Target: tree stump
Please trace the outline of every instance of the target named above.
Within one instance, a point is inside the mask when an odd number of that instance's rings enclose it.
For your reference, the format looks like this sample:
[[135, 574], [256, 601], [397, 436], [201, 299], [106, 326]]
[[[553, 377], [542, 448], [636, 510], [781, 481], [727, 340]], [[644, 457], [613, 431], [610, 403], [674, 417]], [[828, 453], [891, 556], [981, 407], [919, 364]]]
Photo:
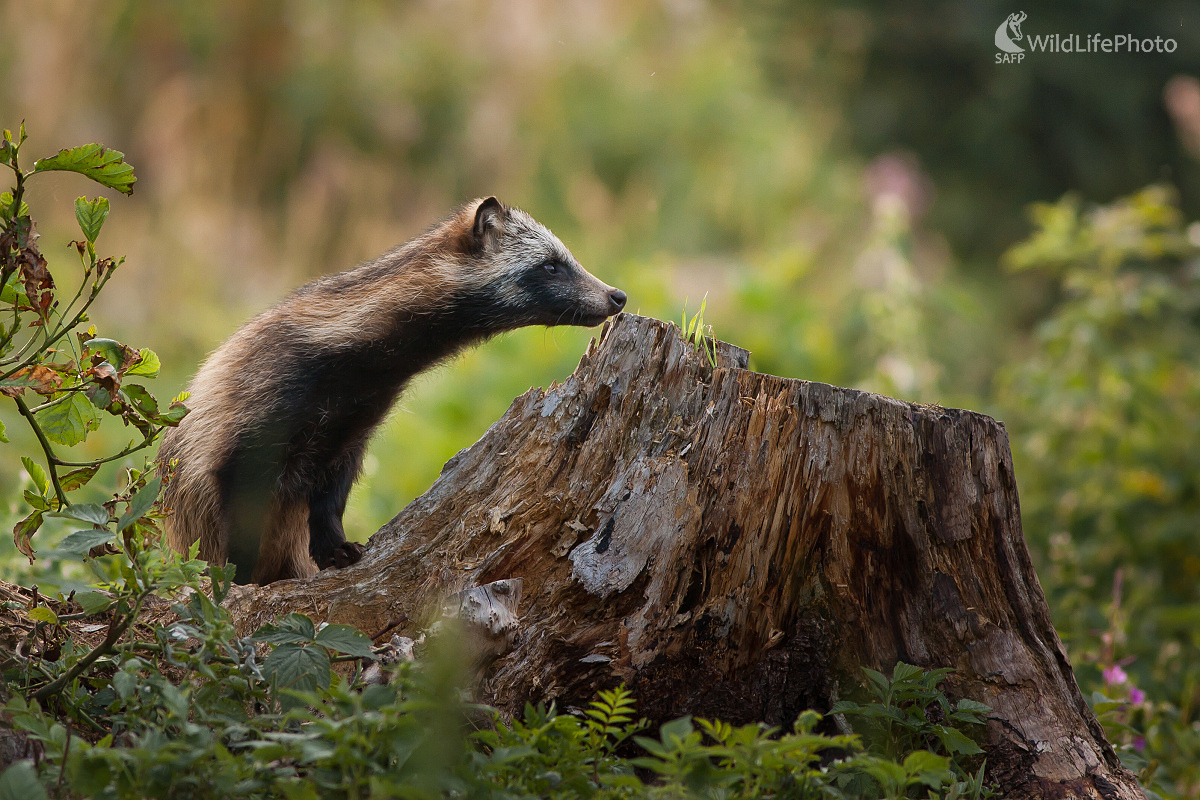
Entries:
[[986, 737], [989, 776], [1011, 798], [1142, 798], [1135, 780], [1119, 763], [1079, 690], [1024, 544], [1008, 438], [1003, 426], [987, 416], [747, 371], [747, 351], [718, 342], [715, 368], [667, 323], [625, 314], [608, 323], [565, 382], [524, 393], [479, 441], [450, 460], [431, 489], [375, 534], [361, 563], [303, 580], [239, 589], [227, 603], [246, 630], [292, 610], [373, 632], [407, 616], [399, 631], [415, 636], [453, 593], [505, 579], [523, 579], [515, 647], [485, 670], [478, 699], [514, 713], [528, 700], [582, 705], [600, 689], [625, 681], [637, 696], [641, 713], [658, 722], [686, 713], [788, 726], [803, 708], [825, 710], [870, 667], [889, 673], [898, 659], [929, 668], [953, 667], [946, 693], [992, 706]]

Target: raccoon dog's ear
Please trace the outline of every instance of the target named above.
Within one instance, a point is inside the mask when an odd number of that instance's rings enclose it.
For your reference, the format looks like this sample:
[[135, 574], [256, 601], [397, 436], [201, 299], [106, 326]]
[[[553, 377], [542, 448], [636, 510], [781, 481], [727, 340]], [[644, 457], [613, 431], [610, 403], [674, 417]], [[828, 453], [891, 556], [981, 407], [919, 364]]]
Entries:
[[476, 210], [472, 231], [473, 244], [480, 250], [487, 249], [494, 243], [503, 227], [506, 211], [501, 203], [493, 196], [482, 201]]

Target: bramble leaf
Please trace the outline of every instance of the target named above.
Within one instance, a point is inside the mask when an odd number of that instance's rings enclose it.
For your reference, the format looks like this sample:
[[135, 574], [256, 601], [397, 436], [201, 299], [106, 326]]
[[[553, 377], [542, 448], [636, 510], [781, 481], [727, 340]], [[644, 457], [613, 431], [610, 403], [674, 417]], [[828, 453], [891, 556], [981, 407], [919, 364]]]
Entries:
[[88, 615], [96, 614], [107, 609], [113, 603], [113, 598], [101, 592], [95, 591], [88, 591], [86, 592], [78, 593], [74, 596], [74, 600], [82, 607], [84, 613]]
[[124, 162], [124, 154], [95, 143], [63, 150], [53, 156], [35, 162], [33, 171], [37, 173], [54, 170], [69, 171], [84, 175], [102, 185], [116, 190], [128, 195], [132, 193], [133, 185], [136, 181], [132, 166]]
[[82, 522], [105, 526], [109, 523], [109, 512], [101, 505], [90, 503], [72, 504], [58, 512], [53, 516], [73, 519]]
[[269, 623], [256, 631], [251, 637], [253, 641], [272, 644], [295, 643], [310, 643], [316, 638], [315, 626], [307, 616], [297, 613], [291, 613], [281, 618], [275, 623]]
[[371, 642], [363, 632], [349, 625], [329, 624], [316, 634], [315, 643], [335, 651], [346, 655], [369, 658], [374, 658], [371, 647]]
[[113, 532], [108, 528], [100, 529], [95, 528], [76, 531], [64, 538], [58, 546], [58, 550], [79, 554], [85, 553], [97, 546], [112, 540]]

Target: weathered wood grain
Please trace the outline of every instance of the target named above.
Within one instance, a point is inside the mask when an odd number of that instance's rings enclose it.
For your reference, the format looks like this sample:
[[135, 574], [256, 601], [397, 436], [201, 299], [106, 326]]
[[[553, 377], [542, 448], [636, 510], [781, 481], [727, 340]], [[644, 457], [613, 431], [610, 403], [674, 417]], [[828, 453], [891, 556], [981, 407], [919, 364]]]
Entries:
[[721, 343], [715, 369], [666, 323], [621, 314], [588, 349], [575, 373], [560, 384], [527, 392], [472, 446], [452, 458], [435, 484], [374, 536], [362, 562], [348, 569], [239, 591], [228, 604], [247, 630], [292, 609], [373, 631], [406, 614], [410, 636], [430, 622], [443, 597], [502, 579], [523, 578], [519, 632], [512, 651], [492, 664], [479, 687], [480, 700], [514, 711], [528, 700], [586, 701], [599, 689], [624, 680], [637, 695], [642, 713], [659, 720], [686, 713], [787, 725], [803, 708], [827, 709], [865, 665], [888, 672], [897, 661], [957, 670], [946, 684], [950, 694], [982, 701], [994, 709], [987, 731], [988, 773], [1011, 798], [1141, 798], [1134, 777], [1122, 769], [1077, 687], [1025, 547], [1008, 439], [1003, 425], [978, 413], [905, 403], [869, 393], [747, 371], [747, 352]]

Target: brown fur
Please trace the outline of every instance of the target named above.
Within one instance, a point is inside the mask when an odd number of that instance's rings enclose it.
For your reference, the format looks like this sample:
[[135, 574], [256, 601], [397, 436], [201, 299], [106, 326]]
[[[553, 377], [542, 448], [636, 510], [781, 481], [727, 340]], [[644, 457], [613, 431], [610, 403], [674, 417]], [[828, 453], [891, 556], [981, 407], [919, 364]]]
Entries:
[[181, 551], [198, 541], [200, 558], [216, 563], [236, 562], [239, 580], [261, 583], [313, 575], [319, 567], [347, 565], [361, 557], [362, 547], [344, 541], [340, 517], [370, 436], [412, 376], [464, 347], [503, 331], [531, 324], [595, 324], [622, 307], [625, 295], [590, 276], [552, 234], [518, 209], [507, 209], [490, 198], [470, 203], [420, 237], [354, 269], [309, 283], [244, 325], [209, 357], [190, 384], [189, 414], [164, 436], [159, 459], [177, 464], [165, 496], [173, 513], [167, 523], [170, 544]]

